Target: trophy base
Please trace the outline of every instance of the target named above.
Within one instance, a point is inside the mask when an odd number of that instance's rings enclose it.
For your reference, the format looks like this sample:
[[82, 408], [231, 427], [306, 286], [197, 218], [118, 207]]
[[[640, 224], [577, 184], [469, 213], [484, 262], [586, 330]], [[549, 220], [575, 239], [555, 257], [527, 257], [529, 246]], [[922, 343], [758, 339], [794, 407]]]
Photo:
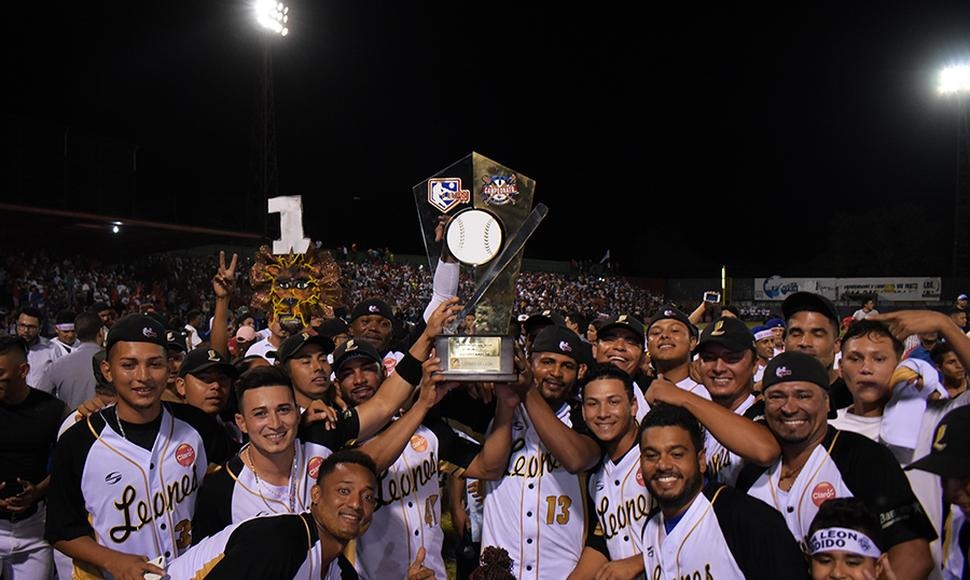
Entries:
[[442, 370], [438, 373], [453, 381], [466, 382], [514, 382], [518, 376], [514, 364], [514, 338], [510, 336], [486, 335], [473, 335], [467, 336], [459, 335], [449, 336], [438, 336], [435, 342], [436, 356], [441, 359]]

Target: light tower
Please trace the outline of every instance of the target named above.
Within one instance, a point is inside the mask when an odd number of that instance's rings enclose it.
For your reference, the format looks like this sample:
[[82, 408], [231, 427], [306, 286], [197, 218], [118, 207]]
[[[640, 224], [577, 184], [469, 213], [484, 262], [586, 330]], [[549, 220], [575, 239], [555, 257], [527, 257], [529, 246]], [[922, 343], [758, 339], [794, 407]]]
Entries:
[[954, 238], [952, 276], [970, 276], [970, 119], [968, 113], [967, 101], [970, 96], [970, 64], [947, 66], [940, 74], [938, 90], [940, 94], [956, 101], [958, 124], [958, 148], [957, 177], [954, 218]]
[[272, 46], [276, 38], [288, 36], [289, 7], [283, 3], [272, 0], [255, 0], [253, 6], [257, 23], [263, 32], [260, 41], [261, 45], [259, 83], [257, 101], [257, 114], [255, 132], [256, 164], [251, 196], [246, 211], [253, 212], [253, 226], [261, 227], [267, 235], [267, 199], [278, 196], [278, 179], [274, 97], [272, 67]]

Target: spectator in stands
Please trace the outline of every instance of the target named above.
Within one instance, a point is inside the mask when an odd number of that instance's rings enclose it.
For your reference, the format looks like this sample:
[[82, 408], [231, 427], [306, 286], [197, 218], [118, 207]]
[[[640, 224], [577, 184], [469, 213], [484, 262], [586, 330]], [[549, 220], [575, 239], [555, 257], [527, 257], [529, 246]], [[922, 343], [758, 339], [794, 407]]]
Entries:
[[871, 296], [868, 296], [863, 299], [862, 307], [854, 312], [852, 318], [855, 320], [863, 320], [879, 314], [877, 310], [875, 310], [875, 298]]
[[968, 382], [966, 370], [955, 353], [952, 345], [946, 342], [942, 342], [935, 345], [930, 353], [933, 363], [939, 371], [942, 378], [943, 385], [951, 398], [956, 398], [967, 390]]
[[50, 340], [52, 344], [61, 350], [62, 355], [68, 354], [80, 344], [75, 329], [75, 322], [76, 314], [68, 310], [63, 310], [57, 313], [54, 326], [56, 337]]
[[54, 395], [63, 401], [69, 409], [76, 409], [84, 402], [95, 397], [96, 380], [91, 370], [93, 356], [100, 350], [106, 333], [99, 316], [93, 312], [83, 312], [74, 319], [73, 325], [77, 330], [78, 345], [71, 353], [59, 358], [52, 363], [36, 388]]
[[27, 378], [27, 384], [31, 386], [39, 385], [44, 374], [53, 361], [62, 356], [62, 352], [45, 338], [40, 335], [43, 318], [42, 313], [36, 308], [28, 306], [20, 309], [18, 314], [16, 331], [18, 336], [28, 345], [28, 356], [29, 372]]

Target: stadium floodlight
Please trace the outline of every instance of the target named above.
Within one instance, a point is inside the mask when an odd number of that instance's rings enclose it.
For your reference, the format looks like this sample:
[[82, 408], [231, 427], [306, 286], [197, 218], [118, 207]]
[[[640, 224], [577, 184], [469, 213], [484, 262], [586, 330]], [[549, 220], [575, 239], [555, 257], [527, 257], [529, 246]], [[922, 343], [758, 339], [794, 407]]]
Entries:
[[255, 0], [254, 7], [258, 24], [263, 28], [281, 36], [285, 36], [289, 33], [286, 24], [288, 21], [288, 12], [289, 8], [282, 3], [274, 0]]
[[111, 229], [112, 231], [112, 233], [117, 234], [120, 232], [120, 228], [119, 225], [113, 225]]
[[965, 94], [970, 94], [970, 65], [955, 65], [946, 67], [941, 71], [939, 79], [938, 91], [942, 94], [946, 95]]

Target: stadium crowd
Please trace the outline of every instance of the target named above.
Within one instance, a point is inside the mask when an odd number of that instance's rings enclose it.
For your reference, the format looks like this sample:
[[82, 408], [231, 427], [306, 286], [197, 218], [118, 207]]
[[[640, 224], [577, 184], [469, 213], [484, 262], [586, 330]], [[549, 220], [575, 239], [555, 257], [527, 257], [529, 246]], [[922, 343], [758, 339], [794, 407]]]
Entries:
[[[965, 295], [948, 314], [927, 310], [876, 311], [872, 300], [847, 318], [823, 295], [796, 291], [781, 303], [781, 315], [751, 329], [736, 309], [703, 302], [690, 314], [613, 276], [522, 273], [516, 287], [517, 332], [512, 366], [499, 382], [459, 381], [441, 371], [494, 362], [496, 347], [485, 340], [464, 352], [438, 353], [435, 342], [453, 323], [475, 345], [476, 319], [456, 320], [470, 286], [444, 254], [434, 275], [375, 249], [356, 260], [339, 252], [346, 302], [334, 318], [318, 315], [312, 284], [286, 278], [268, 313], [249, 312], [249, 270], [265, 267], [257, 261], [153, 256], [122, 266], [29, 253], [5, 256], [0, 281], [10, 317], [0, 340], [0, 577], [6, 580], [65, 578], [329, 578], [545, 578], [590, 579], [778, 578], [953, 579], [970, 577], [970, 397], [965, 370], [970, 364]], [[456, 570], [446, 567], [444, 514], [450, 515]], [[305, 327], [295, 309], [316, 312]]]

